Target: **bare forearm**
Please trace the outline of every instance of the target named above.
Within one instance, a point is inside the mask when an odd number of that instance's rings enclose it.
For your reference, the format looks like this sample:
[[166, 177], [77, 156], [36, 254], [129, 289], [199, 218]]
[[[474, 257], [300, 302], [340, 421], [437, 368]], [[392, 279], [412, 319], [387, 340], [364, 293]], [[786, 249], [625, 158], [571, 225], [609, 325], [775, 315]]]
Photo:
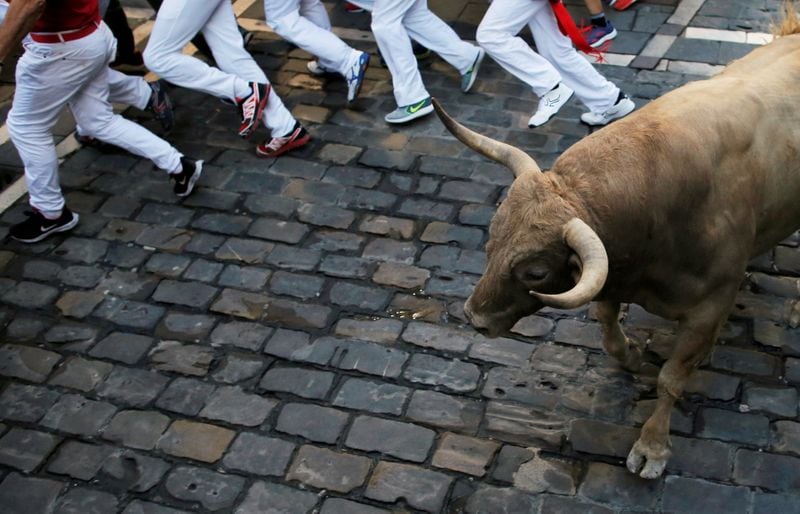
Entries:
[[21, 40], [31, 29], [41, 14], [44, 8], [46, 0], [16, 0], [10, 4], [5, 18], [0, 26], [0, 62], [2, 62], [8, 54]]

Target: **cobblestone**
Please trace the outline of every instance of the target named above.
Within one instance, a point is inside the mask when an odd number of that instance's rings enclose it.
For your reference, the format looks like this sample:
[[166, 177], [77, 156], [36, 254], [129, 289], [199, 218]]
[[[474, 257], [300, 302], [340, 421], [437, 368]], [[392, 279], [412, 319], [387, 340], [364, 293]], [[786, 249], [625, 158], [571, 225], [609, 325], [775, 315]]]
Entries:
[[198, 414], [203, 417], [232, 424], [252, 427], [260, 425], [269, 415], [272, 409], [277, 405], [277, 401], [254, 394], [245, 393], [241, 388], [233, 386], [224, 386], [216, 389], [208, 399], [203, 410]]
[[50, 460], [47, 470], [53, 474], [66, 475], [76, 479], [89, 480], [95, 476], [107, 458], [113, 453], [114, 449], [110, 446], [90, 444], [72, 440], [61, 445], [54, 458]]
[[243, 432], [236, 439], [226, 453], [222, 464], [227, 468], [263, 476], [283, 476], [296, 446], [287, 441], [251, 433]]
[[297, 403], [289, 403], [284, 405], [277, 420], [276, 429], [281, 432], [300, 436], [312, 441], [332, 444], [337, 441], [349, 418], [347, 413], [334, 409], [312, 405]]
[[19, 514], [31, 512], [51, 512], [54, 507], [57, 498], [65, 486], [64, 482], [48, 479], [22, 476], [18, 473], [13, 472], [6, 475], [0, 485], [0, 504], [10, 513]]
[[368, 451], [378, 451], [405, 460], [416, 462], [421, 462], [425, 460], [434, 441], [435, 433], [431, 430], [412, 424], [364, 416], [359, 416], [354, 421], [345, 442], [347, 447]]
[[394, 502], [402, 498], [412, 507], [429, 512], [438, 512], [444, 502], [445, 496], [453, 479], [444, 474], [405, 464], [385, 462], [381, 461], [377, 464], [364, 494], [368, 498], [386, 502]]
[[133, 448], [147, 450], [153, 449], [161, 435], [168, 426], [170, 421], [168, 417], [158, 412], [150, 411], [129, 410], [118, 412], [103, 431], [103, 438]]
[[205, 508], [211, 510], [217, 510], [232, 506], [245, 483], [245, 479], [242, 477], [218, 473], [202, 468], [183, 466], [178, 466], [170, 472], [165, 481], [166, 490], [174, 497], [182, 500], [200, 503]]
[[62, 386], [80, 390], [85, 392], [92, 391], [99, 383], [105, 379], [112, 369], [113, 365], [102, 361], [88, 360], [81, 357], [73, 356], [67, 359], [53, 374], [49, 381], [50, 384]]
[[297, 480], [306, 485], [321, 489], [331, 490], [342, 493], [347, 493], [361, 486], [364, 482], [371, 466], [371, 461], [364, 457], [340, 453], [325, 449], [306, 445], [300, 448], [287, 474], [287, 480]]
[[116, 407], [106, 402], [90, 400], [84, 397], [73, 394], [66, 394], [49, 410], [42, 420], [40, 424], [52, 429], [76, 435], [90, 436], [97, 435], [100, 429], [109, 421], [116, 411]]
[[19, 428], [12, 428], [0, 438], [0, 464], [28, 473], [35, 470], [45, 460], [60, 441], [58, 437], [52, 434]]
[[218, 461], [235, 435], [233, 431], [214, 425], [183, 420], [173, 422], [158, 442], [158, 448], [171, 455], [178, 457], [183, 457], [209, 463]]

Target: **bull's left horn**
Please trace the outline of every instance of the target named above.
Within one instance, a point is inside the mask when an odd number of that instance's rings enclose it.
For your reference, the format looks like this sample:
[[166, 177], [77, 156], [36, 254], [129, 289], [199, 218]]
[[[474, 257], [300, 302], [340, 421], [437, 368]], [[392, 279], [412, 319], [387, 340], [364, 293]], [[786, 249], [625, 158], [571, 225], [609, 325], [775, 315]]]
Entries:
[[548, 306], [563, 309], [571, 309], [587, 304], [603, 289], [608, 273], [608, 258], [603, 243], [595, 231], [579, 218], [574, 218], [564, 225], [564, 239], [567, 244], [578, 256], [581, 262], [582, 271], [579, 282], [570, 290], [563, 293], [550, 295], [531, 291], [530, 293]]
[[470, 148], [487, 157], [509, 168], [516, 178], [526, 172], [532, 172], [541, 173], [541, 169], [533, 158], [521, 150], [508, 144], [497, 141], [468, 129], [450, 117], [437, 100], [433, 97], [432, 101], [435, 111], [447, 129], [458, 139]]

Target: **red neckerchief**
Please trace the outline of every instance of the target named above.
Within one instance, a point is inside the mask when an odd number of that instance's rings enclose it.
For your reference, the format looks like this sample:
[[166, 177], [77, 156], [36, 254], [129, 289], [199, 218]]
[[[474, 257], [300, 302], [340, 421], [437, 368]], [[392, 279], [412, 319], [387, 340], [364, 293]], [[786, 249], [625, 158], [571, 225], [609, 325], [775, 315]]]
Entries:
[[577, 49], [587, 54], [596, 56], [602, 63], [603, 50], [591, 47], [585, 38], [582, 32], [577, 26], [561, 0], [550, 0], [550, 4], [556, 17], [559, 28], [561, 32], [569, 37]]

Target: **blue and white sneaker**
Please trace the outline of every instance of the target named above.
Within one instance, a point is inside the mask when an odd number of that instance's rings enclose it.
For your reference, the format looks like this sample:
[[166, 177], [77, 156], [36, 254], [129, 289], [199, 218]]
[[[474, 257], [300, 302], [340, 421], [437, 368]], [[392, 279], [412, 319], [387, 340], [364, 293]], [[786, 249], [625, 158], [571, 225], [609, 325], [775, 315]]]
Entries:
[[385, 116], [384, 118], [387, 123], [398, 124], [405, 123], [432, 113], [434, 109], [432, 103], [431, 97], [428, 97], [416, 103], [398, 107], [398, 108]]
[[347, 99], [348, 103], [354, 101], [358, 94], [362, 85], [366, 70], [369, 64], [370, 56], [367, 52], [360, 52], [358, 57], [348, 71], [346, 78], [348, 89]]
[[592, 25], [586, 37], [586, 39], [590, 46], [594, 48], [598, 48], [606, 42], [611, 40], [617, 37], [618, 33], [610, 21], [606, 21], [606, 25], [602, 26]]
[[485, 56], [485, 52], [482, 48], [478, 48], [478, 53], [471, 67], [462, 75], [461, 86], [462, 92], [467, 93], [471, 89], [475, 82], [481, 64]]

